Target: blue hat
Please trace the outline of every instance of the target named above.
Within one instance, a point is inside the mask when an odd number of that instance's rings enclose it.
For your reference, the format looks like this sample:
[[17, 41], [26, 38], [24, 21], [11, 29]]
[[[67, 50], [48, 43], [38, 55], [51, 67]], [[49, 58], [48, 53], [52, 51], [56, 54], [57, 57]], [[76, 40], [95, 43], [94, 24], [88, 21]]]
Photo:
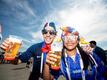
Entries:
[[56, 27], [54, 22], [50, 22], [49, 24], [48, 22], [46, 23], [45, 24], [43, 29], [48, 26], [53, 28], [54, 30], [55, 31], [56, 31]]

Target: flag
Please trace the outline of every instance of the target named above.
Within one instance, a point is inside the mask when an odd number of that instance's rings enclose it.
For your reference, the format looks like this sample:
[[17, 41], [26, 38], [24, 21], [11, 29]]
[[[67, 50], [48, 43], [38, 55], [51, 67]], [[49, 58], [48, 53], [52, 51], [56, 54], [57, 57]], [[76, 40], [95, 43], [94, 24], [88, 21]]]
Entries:
[[0, 24], [0, 40], [2, 40], [2, 33], [1, 35], [2, 29], [2, 24]]

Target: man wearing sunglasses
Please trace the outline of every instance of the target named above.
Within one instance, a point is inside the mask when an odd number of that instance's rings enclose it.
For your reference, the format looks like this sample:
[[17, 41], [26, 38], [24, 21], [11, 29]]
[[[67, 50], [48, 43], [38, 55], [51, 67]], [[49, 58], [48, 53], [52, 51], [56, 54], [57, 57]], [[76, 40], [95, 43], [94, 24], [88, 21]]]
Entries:
[[[42, 75], [43, 63], [45, 59], [46, 55], [46, 53], [47, 53], [51, 50], [50, 45], [51, 47], [51, 44], [56, 36], [56, 32], [57, 34], [55, 24], [52, 22], [48, 23], [46, 23], [43, 28], [42, 33], [44, 40], [43, 42], [35, 44], [28, 48], [24, 53], [20, 55], [14, 60], [13, 61], [14, 64], [16, 64], [20, 61], [23, 63], [27, 62], [32, 56], [33, 58], [33, 66], [32, 71], [30, 75], [29, 80], [42, 80]], [[8, 42], [6, 44], [6, 40], [5, 42], [6, 46]], [[2, 46], [4, 46], [3, 44]]]

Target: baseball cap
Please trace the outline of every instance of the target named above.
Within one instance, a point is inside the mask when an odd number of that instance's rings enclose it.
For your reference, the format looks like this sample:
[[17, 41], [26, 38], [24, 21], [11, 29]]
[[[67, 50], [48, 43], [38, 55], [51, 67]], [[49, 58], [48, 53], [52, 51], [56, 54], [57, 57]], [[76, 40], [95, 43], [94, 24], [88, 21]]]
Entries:
[[56, 27], [54, 22], [50, 22], [48, 23], [49, 22], [45, 23], [44, 28], [43, 29], [47, 28], [51, 28], [52, 29], [56, 32]]

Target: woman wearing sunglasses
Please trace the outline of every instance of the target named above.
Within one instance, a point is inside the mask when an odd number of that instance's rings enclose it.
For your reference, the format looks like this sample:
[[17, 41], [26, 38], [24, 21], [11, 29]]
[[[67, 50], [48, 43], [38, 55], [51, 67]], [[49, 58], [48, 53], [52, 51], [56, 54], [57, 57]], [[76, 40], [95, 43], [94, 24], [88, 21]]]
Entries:
[[96, 70], [97, 72], [96, 68], [97, 66], [96, 62], [92, 56], [88, 55], [79, 45], [79, 34], [74, 28], [70, 27], [66, 27], [62, 28], [62, 35], [61, 35], [63, 43], [62, 56], [60, 65], [60, 69], [56, 71], [51, 69], [50, 64], [51, 64], [55, 63], [57, 56], [54, 54], [55, 55], [47, 54], [46, 62], [44, 66], [44, 70], [43, 77], [44, 75], [44, 80], [51, 80], [51, 77], [52, 75], [55, 80], [96, 80]]

